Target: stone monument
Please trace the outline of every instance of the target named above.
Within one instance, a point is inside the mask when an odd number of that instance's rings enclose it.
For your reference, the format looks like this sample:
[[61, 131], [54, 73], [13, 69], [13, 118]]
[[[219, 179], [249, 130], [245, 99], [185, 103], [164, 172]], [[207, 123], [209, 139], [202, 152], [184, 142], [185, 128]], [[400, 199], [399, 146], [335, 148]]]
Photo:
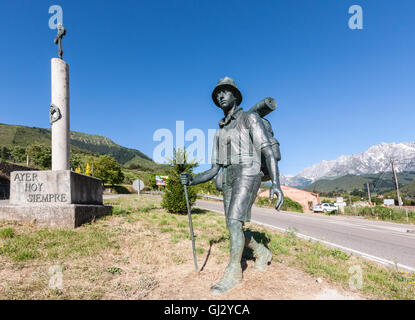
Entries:
[[62, 25], [58, 25], [58, 34], [55, 38], [55, 43], [59, 45], [59, 58], [51, 58], [51, 95], [50, 116], [52, 148], [52, 171], [15, 171], [10, 174], [10, 204], [0, 207], [0, 219], [9, 221], [34, 222], [42, 225], [74, 228], [84, 223], [111, 212], [111, 207], [103, 206], [103, 185], [100, 179], [77, 173], [70, 170], [70, 149], [69, 66], [62, 58], [62, 37], [67, 33]]

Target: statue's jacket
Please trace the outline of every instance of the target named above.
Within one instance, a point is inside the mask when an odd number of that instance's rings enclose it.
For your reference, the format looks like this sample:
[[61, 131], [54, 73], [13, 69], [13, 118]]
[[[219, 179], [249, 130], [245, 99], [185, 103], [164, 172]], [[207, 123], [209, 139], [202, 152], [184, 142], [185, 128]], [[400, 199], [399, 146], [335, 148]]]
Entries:
[[242, 221], [250, 221], [251, 212], [251, 207], [255, 198], [260, 185], [263, 174], [261, 171], [261, 149], [272, 145], [272, 143], [263, 122], [262, 118], [256, 113], [247, 113], [240, 108], [229, 114], [219, 122], [219, 129], [216, 133], [213, 141], [212, 158], [212, 164], [217, 164], [222, 168], [220, 173], [216, 179], [216, 185], [218, 189], [223, 191], [225, 207], [225, 213], [228, 218], [236, 219]]

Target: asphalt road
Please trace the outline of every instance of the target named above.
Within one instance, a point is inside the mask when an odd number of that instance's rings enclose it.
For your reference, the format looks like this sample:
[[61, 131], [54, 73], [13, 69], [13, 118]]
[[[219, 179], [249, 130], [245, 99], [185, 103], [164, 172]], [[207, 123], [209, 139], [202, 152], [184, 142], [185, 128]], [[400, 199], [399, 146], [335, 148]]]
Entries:
[[[352, 253], [386, 265], [397, 265], [398, 269], [415, 272], [415, 226], [381, 221], [366, 220], [362, 218], [345, 216], [329, 216], [320, 214], [287, 212], [283, 211], [278, 212], [272, 209], [253, 207], [251, 221], [257, 223], [266, 225], [282, 231], [291, 230], [295, 230], [297, 236], [308, 239], [310, 238]], [[223, 213], [223, 203], [211, 201], [197, 200], [196, 204], [198, 207]]]

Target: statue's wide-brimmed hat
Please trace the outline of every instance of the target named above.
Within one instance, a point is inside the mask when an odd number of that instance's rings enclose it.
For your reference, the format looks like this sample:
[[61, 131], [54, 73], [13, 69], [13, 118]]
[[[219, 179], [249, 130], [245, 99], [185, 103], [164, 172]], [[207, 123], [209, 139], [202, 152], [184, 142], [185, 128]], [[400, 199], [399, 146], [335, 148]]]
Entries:
[[218, 81], [218, 83], [212, 93], [212, 98], [215, 104], [219, 107], [221, 107], [220, 106], [217, 100], [216, 96], [219, 90], [223, 89], [227, 89], [231, 91], [235, 96], [237, 100], [237, 106], [241, 105], [242, 99], [242, 95], [233, 79], [229, 77], [224, 77]]

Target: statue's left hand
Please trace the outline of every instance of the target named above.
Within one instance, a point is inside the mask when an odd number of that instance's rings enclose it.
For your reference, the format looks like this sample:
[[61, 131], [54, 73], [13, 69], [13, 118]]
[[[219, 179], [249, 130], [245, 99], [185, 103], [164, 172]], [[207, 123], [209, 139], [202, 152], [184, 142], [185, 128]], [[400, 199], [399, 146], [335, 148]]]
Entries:
[[191, 174], [186, 172], [180, 174], [181, 183], [184, 185], [190, 186], [192, 182], [193, 178]]
[[280, 211], [282, 205], [284, 200], [284, 196], [282, 191], [280, 187], [275, 185], [272, 185], [270, 189], [270, 200], [272, 201], [275, 194], [278, 198], [278, 199], [275, 207], [277, 211]]

